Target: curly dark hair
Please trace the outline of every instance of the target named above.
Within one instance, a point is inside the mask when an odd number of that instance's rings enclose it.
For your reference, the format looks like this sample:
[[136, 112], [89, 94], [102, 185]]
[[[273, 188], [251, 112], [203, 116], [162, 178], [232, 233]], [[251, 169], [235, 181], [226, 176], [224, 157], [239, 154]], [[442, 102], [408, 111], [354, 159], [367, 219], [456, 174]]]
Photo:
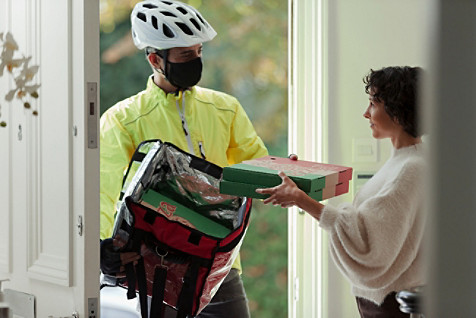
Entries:
[[365, 76], [363, 80], [365, 84], [365, 92], [369, 95], [372, 88], [374, 94], [373, 97], [378, 101], [384, 103], [385, 109], [391, 118], [396, 119], [399, 124], [403, 127], [404, 131], [414, 137], [422, 136], [419, 129], [418, 106], [418, 98], [420, 79], [422, 71], [421, 67], [414, 67], [405, 66], [401, 67], [386, 67], [379, 70], [370, 70], [369, 74]]

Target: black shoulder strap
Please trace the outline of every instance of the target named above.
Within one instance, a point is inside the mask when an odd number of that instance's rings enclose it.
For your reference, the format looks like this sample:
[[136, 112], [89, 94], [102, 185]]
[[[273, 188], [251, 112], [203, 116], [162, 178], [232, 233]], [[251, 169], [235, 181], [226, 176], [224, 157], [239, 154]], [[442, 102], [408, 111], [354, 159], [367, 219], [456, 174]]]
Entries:
[[163, 304], [164, 299], [166, 279], [167, 275], [167, 267], [157, 266], [155, 269], [153, 285], [152, 293], [150, 317], [156, 318], [163, 317], [164, 303]]
[[[148, 318], [147, 289], [147, 284], [145, 268], [144, 259], [140, 258], [134, 268], [133, 263], [125, 264], [126, 273], [126, 277], [128, 282], [128, 291], [127, 295], [128, 299], [136, 298], [136, 285], [139, 292], [139, 300], [141, 311], [141, 318]], [[140, 253], [141, 245], [144, 239], [144, 233], [139, 230], [135, 230], [131, 237], [133, 243], [131, 249]]]
[[133, 299], [137, 296], [135, 291], [137, 280], [136, 281], [136, 276], [132, 262], [125, 265], [125, 267], [126, 275], [128, 287], [127, 298], [129, 299]]
[[181, 292], [179, 296], [177, 305], [178, 309], [177, 318], [187, 318], [188, 315], [192, 315], [194, 297], [199, 270], [201, 264], [196, 260], [192, 259], [192, 261], [184, 277], [184, 279]]
[[173, 148], [191, 158], [190, 167], [212, 176], [217, 179], [221, 179], [223, 168], [210, 162], [205, 159], [196, 156], [185, 151], [173, 144], [169, 142], [164, 142], [163, 144], [164, 146]]
[[147, 292], [147, 284], [144, 261], [142, 257], [138, 262], [139, 263], [135, 266], [137, 278], [139, 294], [139, 299], [141, 311], [141, 317], [143, 318], [147, 318], [148, 316]]

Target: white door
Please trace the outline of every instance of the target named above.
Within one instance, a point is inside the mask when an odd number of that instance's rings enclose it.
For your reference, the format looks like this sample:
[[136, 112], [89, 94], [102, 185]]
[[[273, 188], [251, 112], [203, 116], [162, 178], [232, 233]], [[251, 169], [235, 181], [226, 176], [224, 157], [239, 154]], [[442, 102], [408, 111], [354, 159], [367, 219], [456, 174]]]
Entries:
[[[99, 73], [99, 0], [0, 0], [0, 32], [5, 40], [7, 32], [12, 35], [18, 47], [13, 58], [31, 57], [28, 66], [39, 65], [39, 70], [29, 84], [41, 84], [36, 99], [27, 94], [22, 101], [15, 96], [11, 102], [5, 100], [5, 95], [17, 86], [12, 75], [5, 68], [0, 80], [0, 92], [1, 120], [8, 125], [0, 130], [0, 279], [8, 279], [1, 286], [13, 310], [13, 317], [98, 317], [97, 311], [99, 296], [99, 149], [97, 144]], [[22, 68], [17, 68], [12, 70], [17, 77]], [[32, 104], [30, 110], [24, 107], [25, 102]], [[38, 110], [38, 117], [32, 114], [33, 110]]]

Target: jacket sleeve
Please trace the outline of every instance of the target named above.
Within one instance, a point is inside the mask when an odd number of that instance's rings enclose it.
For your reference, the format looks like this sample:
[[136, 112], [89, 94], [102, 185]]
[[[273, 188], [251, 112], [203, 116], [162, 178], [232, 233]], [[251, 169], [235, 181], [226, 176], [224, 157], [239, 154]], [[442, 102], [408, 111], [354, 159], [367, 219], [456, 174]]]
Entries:
[[417, 256], [423, 235], [422, 202], [423, 193], [422, 174], [424, 169], [420, 162], [404, 165], [397, 178], [388, 184], [376, 195], [363, 202], [357, 207], [347, 203], [341, 205], [336, 208], [328, 205], [323, 210], [320, 222], [320, 226], [328, 232], [330, 252], [338, 267], [355, 285], [376, 288], [381, 288], [389, 285], [399, 278], [411, 265]]
[[113, 228], [116, 205], [122, 186], [122, 182], [124, 171], [128, 166], [130, 159], [134, 153], [135, 147], [130, 136], [120, 121], [116, 118], [112, 112], [105, 112], [101, 118], [100, 123], [100, 223], [100, 235], [101, 239], [111, 237]]
[[231, 125], [230, 143], [227, 152], [228, 164], [230, 165], [242, 162], [242, 161], [262, 157], [268, 155], [268, 152], [263, 142], [256, 132], [252, 124], [242, 106], [236, 101], [237, 104], [235, 116]]

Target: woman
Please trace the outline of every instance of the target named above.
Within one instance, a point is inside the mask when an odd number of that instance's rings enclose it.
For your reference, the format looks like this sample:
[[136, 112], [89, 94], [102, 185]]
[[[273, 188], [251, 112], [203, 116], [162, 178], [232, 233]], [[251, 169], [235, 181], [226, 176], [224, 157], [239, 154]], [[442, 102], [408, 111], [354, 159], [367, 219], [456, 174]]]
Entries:
[[330, 252], [338, 267], [351, 283], [361, 317], [409, 317], [400, 311], [395, 296], [396, 292], [425, 284], [421, 261], [423, 261], [421, 248], [424, 228], [423, 205], [424, 190], [423, 185], [425, 163], [421, 138], [418, 128], [417, 107], [417, 88], [422, 69], [411, 67], [387, 67], [376, 71], [372, 70], [364, 79], [366, 93], [369, 94], [369, 106], [363, 115], [369, 121], [373, 137], [379, 139], [390, 138], [393, 147], [391, 156], [378, 172], [366, 183], [356, 195], [352, 203], [345, 203], [337, 207], [322, 204], [312, 199], [296, 186], [294, 182], [281, 172], [282, 183], [274, 188], [258, 189], [256, 192], [271, 195], [263, 202], [288, 207], [295, 205], [311, 214], [329, 234]]

